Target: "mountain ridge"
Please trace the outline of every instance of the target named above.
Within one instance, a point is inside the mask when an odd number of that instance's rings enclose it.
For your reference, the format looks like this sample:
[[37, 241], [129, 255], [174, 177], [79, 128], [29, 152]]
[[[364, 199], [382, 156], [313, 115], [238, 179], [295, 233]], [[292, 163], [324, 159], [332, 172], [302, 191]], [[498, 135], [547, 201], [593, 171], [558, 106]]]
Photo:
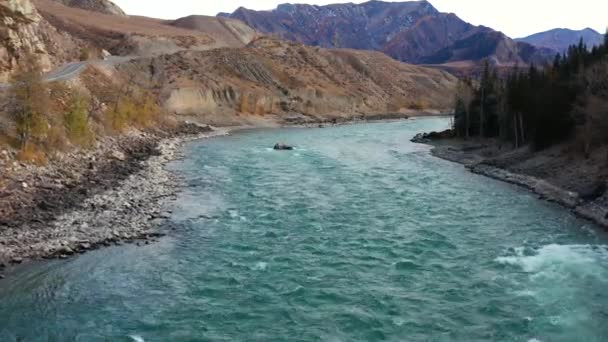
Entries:
[[[466, 22], [453, 13], [441, 13], [428, 1], [387, 2], [379, 1], [370, 1], [360, 4], [346, 3], [321, 6], [302, 4], [280, 4], [274, 10], [258, 11], [240, 7], [231, 14], [220, 13], [219, 16], [239, 19], [259, 32], [309, 45], [330, 48], [349, 48], [381, 51], [396, 59], [409, 63], [426, 64], [430, 61], [439, 64], [460, 61], [456, 58], [472, 58], [475, 63], [487, 58], [499, 65], [524, 64], [547, 60], [553, 55], [542, 49], [538, 49], [524, 42], [515, 42], [504, 34], [484, 26], [476, 26]], [[481, 46], [492, 46], [496, 49], [482, 52], [474, 50]], [[476, 42], [469, 40], [473, 36], [477, 36]]]
[[566, 52], [570, 45], [578, 44], [582, 38], [589, 48], [602, 44], [604, 40], [604, 36], [602, 34], [591, 28], [587, 28], [580, 30], [576, 30], [565, 28], [556, 28], [553, 29], [533, 34], [526, 37], [516, 39], [516, 41], [529, 43], [538, 47], [549, 48], [557, 52], [562, 53]]

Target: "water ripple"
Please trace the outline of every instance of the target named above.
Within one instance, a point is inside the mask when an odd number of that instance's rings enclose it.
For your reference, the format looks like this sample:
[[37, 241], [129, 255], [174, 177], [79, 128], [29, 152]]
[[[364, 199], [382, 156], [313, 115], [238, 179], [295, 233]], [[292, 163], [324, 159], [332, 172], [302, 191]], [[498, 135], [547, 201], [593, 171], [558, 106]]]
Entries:
[[[267, 131], [250, 131], [219, 139], [193, 143], [186, 148], [187, 158], [173, 165], [187, 183], [173, 209], [177, 230], [171, 237], [144, 248], [133, 246], [97, 251], [72, 260], [24, 268], [0, 284], [0, 341], [115, 340], [173, 341], [204, 340], [269, 341], [529, 341], [605, 341], [608, 337], [606, 321], [608, 302], [608, 238], [593, 227], [519, 189], [468, 173], [460, 166], [431, 157], [426, 146], [408, 143], [409, 138], [419, 131], [439, 130], [448, 124], [447, 119], [419, 119], [403, 122], [337, 127], [320, 130], [291, 129]], [[296, 153], [278, 153], [268, 148], [280, 140], [298, 146]]]

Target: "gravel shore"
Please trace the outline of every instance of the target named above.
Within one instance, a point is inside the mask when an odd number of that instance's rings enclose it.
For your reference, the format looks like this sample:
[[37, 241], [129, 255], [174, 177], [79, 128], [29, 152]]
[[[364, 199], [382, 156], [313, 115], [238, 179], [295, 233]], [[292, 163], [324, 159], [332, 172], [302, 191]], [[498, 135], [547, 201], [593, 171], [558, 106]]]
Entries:
[[5, 181], [0, 191], [0, 279], [3, 268], [29, 261], [46, 258], [64, 258], [101, 247], [156, 238], [165, 234], [167, 228], [165, 223], [172, 213], [165, 211], [166, 203], [175, 197], [177, 185], [175, 177], [165, 168], [168, 163], [178, 157], [181, 145], [187, 141], [228, 134], [228, 130], [211, 130], [207, 127], [191, 125], [174, 132], [151, 133], [133, 132], [124, 137], [106, 139], [93, 151], [84, 154], [70, 155], [44, 168], [37, 168], [13, 162], [8, 168], [5, 164]]

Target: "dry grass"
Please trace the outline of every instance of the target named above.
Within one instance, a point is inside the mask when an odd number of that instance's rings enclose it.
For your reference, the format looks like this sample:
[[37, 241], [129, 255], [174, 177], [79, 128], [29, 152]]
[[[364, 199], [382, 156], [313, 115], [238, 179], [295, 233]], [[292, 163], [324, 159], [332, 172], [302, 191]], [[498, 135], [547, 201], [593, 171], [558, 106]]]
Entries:
[[25, 162], [34, 164], [39, 166], [43, 166], [47, 164], [48, 160], [43, 149], [36, 145], [32, 143], [28, 143], [18, 151], [17, 156], [17, 160]]

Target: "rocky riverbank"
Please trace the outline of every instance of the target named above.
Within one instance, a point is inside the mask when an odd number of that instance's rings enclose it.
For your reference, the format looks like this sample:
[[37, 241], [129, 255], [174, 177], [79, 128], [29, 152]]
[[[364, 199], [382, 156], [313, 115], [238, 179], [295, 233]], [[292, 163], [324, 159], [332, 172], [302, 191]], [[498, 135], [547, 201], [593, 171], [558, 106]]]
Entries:
[[[433, 146], [431, 153], [437, 157], [461, 164], [474, 173], [523, 187], [538, 195], [540, 199], [556, 203], [570, 210], [578, 216], [591, 221], [608, 229], [608, 195], [604, 164], [594, 158], [586, 159], [563, 151], [568, 151], [567, 146], [560, 146], [544, 151], [532, 151], [528, 148], [514, 149], [495, 140], [485, 140], [467, 141], [454, 138], [447, 132], [420, 134], [411, 141]], [[598, 155], [605, 155], [605, 151], [597, 151]]]
[[3, 268], [30, 260], [45, 258], [63, 258], [100, 247], [149, 239], [163, 235], [166, 228], [162, 225], [171, 214], [164, 211], [164, 203], [175, 196], [176, 180], [165, 168], [167, 163], [177, 157], [180, 147], [185, 141], [226, 134], [225, 130], [212, 130], [207, 126], [185, 124], [171, 131], [145, 132], [132, 132], [119, 138], [105, 138], [93, 151], [76, 153], [63, 156], [46, 167], [35, 167], [15, 162], [5, 163], [0, 194], [0, 274]]

